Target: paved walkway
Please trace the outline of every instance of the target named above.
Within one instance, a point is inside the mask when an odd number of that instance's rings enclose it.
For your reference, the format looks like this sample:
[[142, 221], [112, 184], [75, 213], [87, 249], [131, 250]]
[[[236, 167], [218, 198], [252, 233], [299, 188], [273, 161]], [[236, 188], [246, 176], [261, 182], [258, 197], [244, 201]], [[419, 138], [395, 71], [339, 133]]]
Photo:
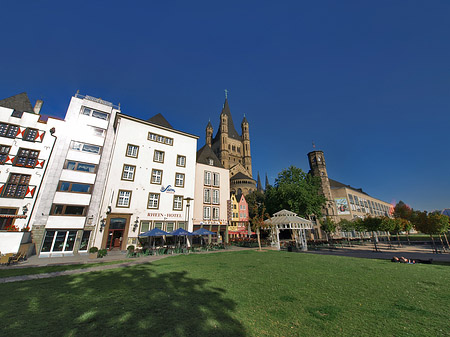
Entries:
[[389, 260], [395, 256], [399, 257], [403, 256], [410, 259], [432, 260], [435, 261], [450, 262], [450, 254], [449, 252], [437, 254], [432, 252], [431, 247], [411, 245], [402, 245], [400, 248], [393, 244], [390, 248], [386, 243], [378, 243], [379, 252], [374, 252], [374, 247], [372, 243], [368, 243], [363, 245], [358, 245], [351, 247], [347, 247], [331, 249], [310, 250], [306, 253], [343, 256], [362, 258], [381, 259], [385, 259]]
[[[56, 272], [36, 274], [0, 278], [0, 284], [14, 282], [48, 278], [60, 276], [86, 273], [96, 271], [100, 271], [131, 266], [156, 261], [170, 256], [183, 255], [181, 254], [175, 254], [148, 256], [144, 256], [137, 258], [126, 258], [126, 252], [116, 251], [107, 253], [109, 254], [101, 259], [89, 259], [89, 255], [77, 255], [65, 257], [49, 258], [40, 258], [35, 255], [29, 258], [27, 261], [21, 262], [17, 265], [7, 266], [0, 267], [0, 269], [17, 269], [35, 267], [39, 267], [65, 265], [84, 264], [124, 260], [123, 262], [114, 264], [102, 265], [81, 269], [76, 269]], [[231, 246], [229, 249], [223, 250], [217, 250], [198, 252], [191, 254], [201, 254], [216, 253], [252, 249], [254, 248], [247, 248]]]

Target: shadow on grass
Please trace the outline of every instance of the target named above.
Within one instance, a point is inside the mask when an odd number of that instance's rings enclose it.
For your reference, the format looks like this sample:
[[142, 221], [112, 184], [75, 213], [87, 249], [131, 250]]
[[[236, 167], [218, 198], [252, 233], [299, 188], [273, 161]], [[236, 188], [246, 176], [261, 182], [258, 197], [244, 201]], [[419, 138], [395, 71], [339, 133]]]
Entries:
[[0, 291], [9, 296], [3, 296], [0, 305], [0, 319], [2, 323], [0, 335], [9, 336], [55, 335], [60, 336], [88, 336], [93, 335], [124, 336], [128, 335], [165, 336], [245, 336], [244, 327], [232, 316], [236, 306], [234, 301], [225, 298], [226, 290], [209, 286], [208, 280], [190, 278], [187, 272], [161, 272], [159, 267], [148, 265], [141, 265], [128, 268], [34, 281], [0, 285]]

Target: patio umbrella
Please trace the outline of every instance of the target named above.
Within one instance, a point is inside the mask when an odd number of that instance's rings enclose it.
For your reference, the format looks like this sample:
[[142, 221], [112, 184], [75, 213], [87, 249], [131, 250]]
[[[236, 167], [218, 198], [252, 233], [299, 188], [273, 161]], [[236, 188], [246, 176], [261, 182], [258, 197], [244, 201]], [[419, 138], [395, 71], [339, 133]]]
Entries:
[[[167, 235], [169, 235], [169, 233], [162, 230], [158, 228], [155, 228], [151, 230], [143, 233], [138, 236], [141, 237], [157, 237]], [[155, 249], [155, 240], [153, 240], [153, 249]]]
[[[187, 240], [187, 236], [190, 236], [194, 234], [182, 228], [178, 228], [178, 229], [169, 233], [170, 235], [177, 236], [184, 236]], [[186, 244], [187, 246], [187, 241]]]
[[203, 228], [201, 228], [197, 230], [193, 232], [192, 231], [192, 235], [201, 235], [199, 236], [206, 235], [216, 235], [216, 233], [214, 232], [212, 232]]

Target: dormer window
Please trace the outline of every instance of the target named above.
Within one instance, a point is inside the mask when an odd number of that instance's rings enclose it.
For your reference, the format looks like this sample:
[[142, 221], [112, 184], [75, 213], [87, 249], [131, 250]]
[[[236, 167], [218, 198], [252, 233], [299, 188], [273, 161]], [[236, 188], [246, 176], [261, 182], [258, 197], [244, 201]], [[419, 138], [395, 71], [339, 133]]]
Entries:
[[210, 165], [214, 165], [214, 160], [210, 158], [208, 158], [208, 164]]

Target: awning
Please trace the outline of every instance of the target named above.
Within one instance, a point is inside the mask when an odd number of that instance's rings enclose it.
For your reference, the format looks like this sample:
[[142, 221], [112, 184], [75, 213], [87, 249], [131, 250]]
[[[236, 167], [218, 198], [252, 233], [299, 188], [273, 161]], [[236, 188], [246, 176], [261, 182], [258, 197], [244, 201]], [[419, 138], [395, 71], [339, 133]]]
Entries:
[[0, 217], [3, 218], [22, 218], [24, 219], [28, 217], [25, 215], [18, 215], [4, 214], [0, 214]]

